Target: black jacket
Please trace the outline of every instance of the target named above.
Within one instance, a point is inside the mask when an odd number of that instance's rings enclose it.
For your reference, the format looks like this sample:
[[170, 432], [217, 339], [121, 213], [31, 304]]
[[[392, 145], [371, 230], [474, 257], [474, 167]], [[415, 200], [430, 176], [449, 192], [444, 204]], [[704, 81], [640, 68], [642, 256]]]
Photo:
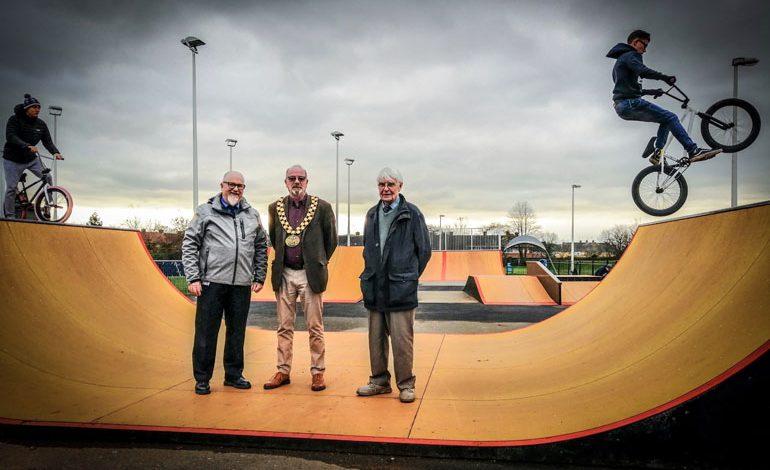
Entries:
[[360, 278], [364, 304], [367, 309], [385, 312], [409, 310], [417, 307], [417, 290], [418, 280], [427, 265], [431, 255], [429, 234], [423, 215], [415, 205], [408, 203], [401, 194], [397, 208], [398, 212], [391, 226], [381, 256], [379, 240], [379, 221], [378, 212], [380, 203], [369, 209], [365, 218], [363, 255], [365, 266]]
[[642, 88], [639, 78], [653, 79], [658, 80], [664, 80], [666, 75], [645, 66], [643, 62], [641, 54], [628, 44], [618, 43], [606, 54], [606, 56], [617, 60], [613, 68], [612, 75], [615, 85], [613, 89], [613, 101], [628, 99], [639, 98], [644, 94]]
[[48, 151], [53, 154], [60, 153], [54, 144], [47, 126], [44, 121], [38, 118], [28, 118], [22, 104], [17, 104], [14, 109], [14, 114], [8, 120], [6, 128], [6, 142], [4, 147], [3, 158], [17, 163], [30, 163], [36, 156], [28, 150], [28, 146], [35, 146], [42, 140], [43, 144]]

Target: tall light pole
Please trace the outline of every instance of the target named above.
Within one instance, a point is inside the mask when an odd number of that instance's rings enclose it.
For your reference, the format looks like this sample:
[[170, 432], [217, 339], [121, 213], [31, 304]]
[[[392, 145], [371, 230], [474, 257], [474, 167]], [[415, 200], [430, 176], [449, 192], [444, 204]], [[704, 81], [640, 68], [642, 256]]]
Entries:
[[442, 236], [443, 232], [442, 227], [442, 220], [445, 215], [441, 214], [439, 217], [439, 250], [443, 249], [442, 248]]
[[181, 40], [182, 44], [189, 48], [192, 53], [192, 93], [193, 115], [193, 211], [197, 210], [198, 202], [198, 172], [197, 149], [197, 114], [196, 91], [196, 62], [197, 48], [206, 44], [203, 41], [193, 36], [189, 36]]
[[[750, 58], [738, 57], [732, 59], [732, 65], [734, 69], [733, 80], [733, 97], [738, 98], [738, 66], [752, 66], [758, 63], [760, 61], [755, 58]], [[732, 154], [731, 171], [731, 207], [735, 207], [737, 204], [737, 176], [738, 156], [737, 152]], [[735, 125], [732, 131], [732, 142], [734, 146], [737, 142], [737, 132], [738, 128], [737, 117], [737, 107], [733, 107], [733, 122]]]
[[[58, 106], [49, 106], [48, 108], [49, 114], [54, 117], [54, 135], [53, 139], [54, 143], [58, 148], [57, 133], [57, 118], [62, 115], [63, 108]], [[53, 161], [53, 185], [57, 187], [57, 161], [55, 158]]]
[[238, 141], [234, 139], [229, 138], [225, 140], [226, 145], [229, 147], [229, 154], [230, 160], [229, 169], [231, 172], [233, 167], [232, 162], [232, 152], [233, 146], [234, 148]]
[[570, 274], [574, 274], [574, 214], [575, 188], [581, 188], [582, 185], [572, 184], [571, 189], [572, 187], [572, 212], [571, 235], [571, 247], [570, 270]]
[[336, 221], [338, 224], [339, 212], [339, 140], [344, 134], [339, 131], [332, 131], [331, 135], [336, 141], [336, 159], [335, 163], [336, 179], [336, 185], [335, 208], [335, 213]]
[[355, 160], [351, 158], [345, 158], [344, 161], [348, 168], [348, 188], [347, 203], [348, 207], [347, 216], [347, 246], [350, 246], [351, 240], [351, 221], [350, 223], [351, 214], [350, 207], [351, 209], [350, 184], [350, 177], [351, 167]]

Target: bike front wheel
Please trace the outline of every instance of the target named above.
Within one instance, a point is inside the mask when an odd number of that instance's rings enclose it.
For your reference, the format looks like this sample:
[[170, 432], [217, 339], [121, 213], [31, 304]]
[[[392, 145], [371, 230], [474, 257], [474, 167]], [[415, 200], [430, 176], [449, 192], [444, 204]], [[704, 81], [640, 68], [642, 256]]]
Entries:
[[701, 133], [707, 144], [713, 148], [720, 148], [726, 153], [732, 153], [740, 151], [751, 145], [756, 139], [759, 133], [761, 125], [760, 115], [754, 106], [743, 100], [736, 98], [729, 98], [714, 103], [705, 113], [701, 114]]
[[660, 164], [644, 168], [635, 178], [632, 184], [632, 196], [635, 203], [643, 212], [653, 216], [665, 216], [673, 214], [681, 208], [687, 199], [688, 187], [683, 175], [672, 168], [666, 167], [662, 170]]
[[56, 186], [48, 187], [48, 188], [38, 196], [34, 203], [34, 213], [38, 220], [59, 223], [63, 223], [70, 217], [73, 207], [73, 201], [71, 196], [66, 189]]

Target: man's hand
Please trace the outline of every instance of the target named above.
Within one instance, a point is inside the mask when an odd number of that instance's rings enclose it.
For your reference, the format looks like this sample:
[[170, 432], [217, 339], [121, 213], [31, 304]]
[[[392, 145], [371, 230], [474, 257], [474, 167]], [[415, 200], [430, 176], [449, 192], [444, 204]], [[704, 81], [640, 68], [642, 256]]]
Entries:
[[673, 86], [676, 82], [676, 77], [674, 76], [664, 76], [663, 79], [664, 82], [671, 86]]
[[263, 288], [263, 284], [255, 282], [253, 283], [252, 284], [252, 291], [256, 293], [257, 292], [258, 292]]
[[35, 146], [29, 146], [28, 149], [29, 149], [31, 153], [36, 154], [38, 153], [38, 148]]
[[59, 153], [57, 153], [53, 155], [56, 160], [64, 160], [64, 157]]
[[202, 285], [200, 281], [196, 281], [189, 284], [187, 290], [196, 297], [201, 295], [202, 291]]

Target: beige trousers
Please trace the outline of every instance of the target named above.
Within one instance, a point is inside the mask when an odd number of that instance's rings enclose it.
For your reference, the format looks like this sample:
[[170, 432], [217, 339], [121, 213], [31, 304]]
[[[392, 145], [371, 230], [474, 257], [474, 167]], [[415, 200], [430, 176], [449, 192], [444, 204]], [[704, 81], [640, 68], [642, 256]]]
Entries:
[[290, 374], [293, 356], [293, 340], [296, 316], [296, 306], [298, 296], [302, 304], [309, 335], [309, 343], [311, 359], [311, 373], [316, 374], [325, 371], [325, 343], [324, 338], [322, 293], [314, 293], [308, 285], [305, 270], [295, 270], [284, 266], [281, 285], [276, 293], [278, 326], [277, 333], [277, 369], [285, 374]]

